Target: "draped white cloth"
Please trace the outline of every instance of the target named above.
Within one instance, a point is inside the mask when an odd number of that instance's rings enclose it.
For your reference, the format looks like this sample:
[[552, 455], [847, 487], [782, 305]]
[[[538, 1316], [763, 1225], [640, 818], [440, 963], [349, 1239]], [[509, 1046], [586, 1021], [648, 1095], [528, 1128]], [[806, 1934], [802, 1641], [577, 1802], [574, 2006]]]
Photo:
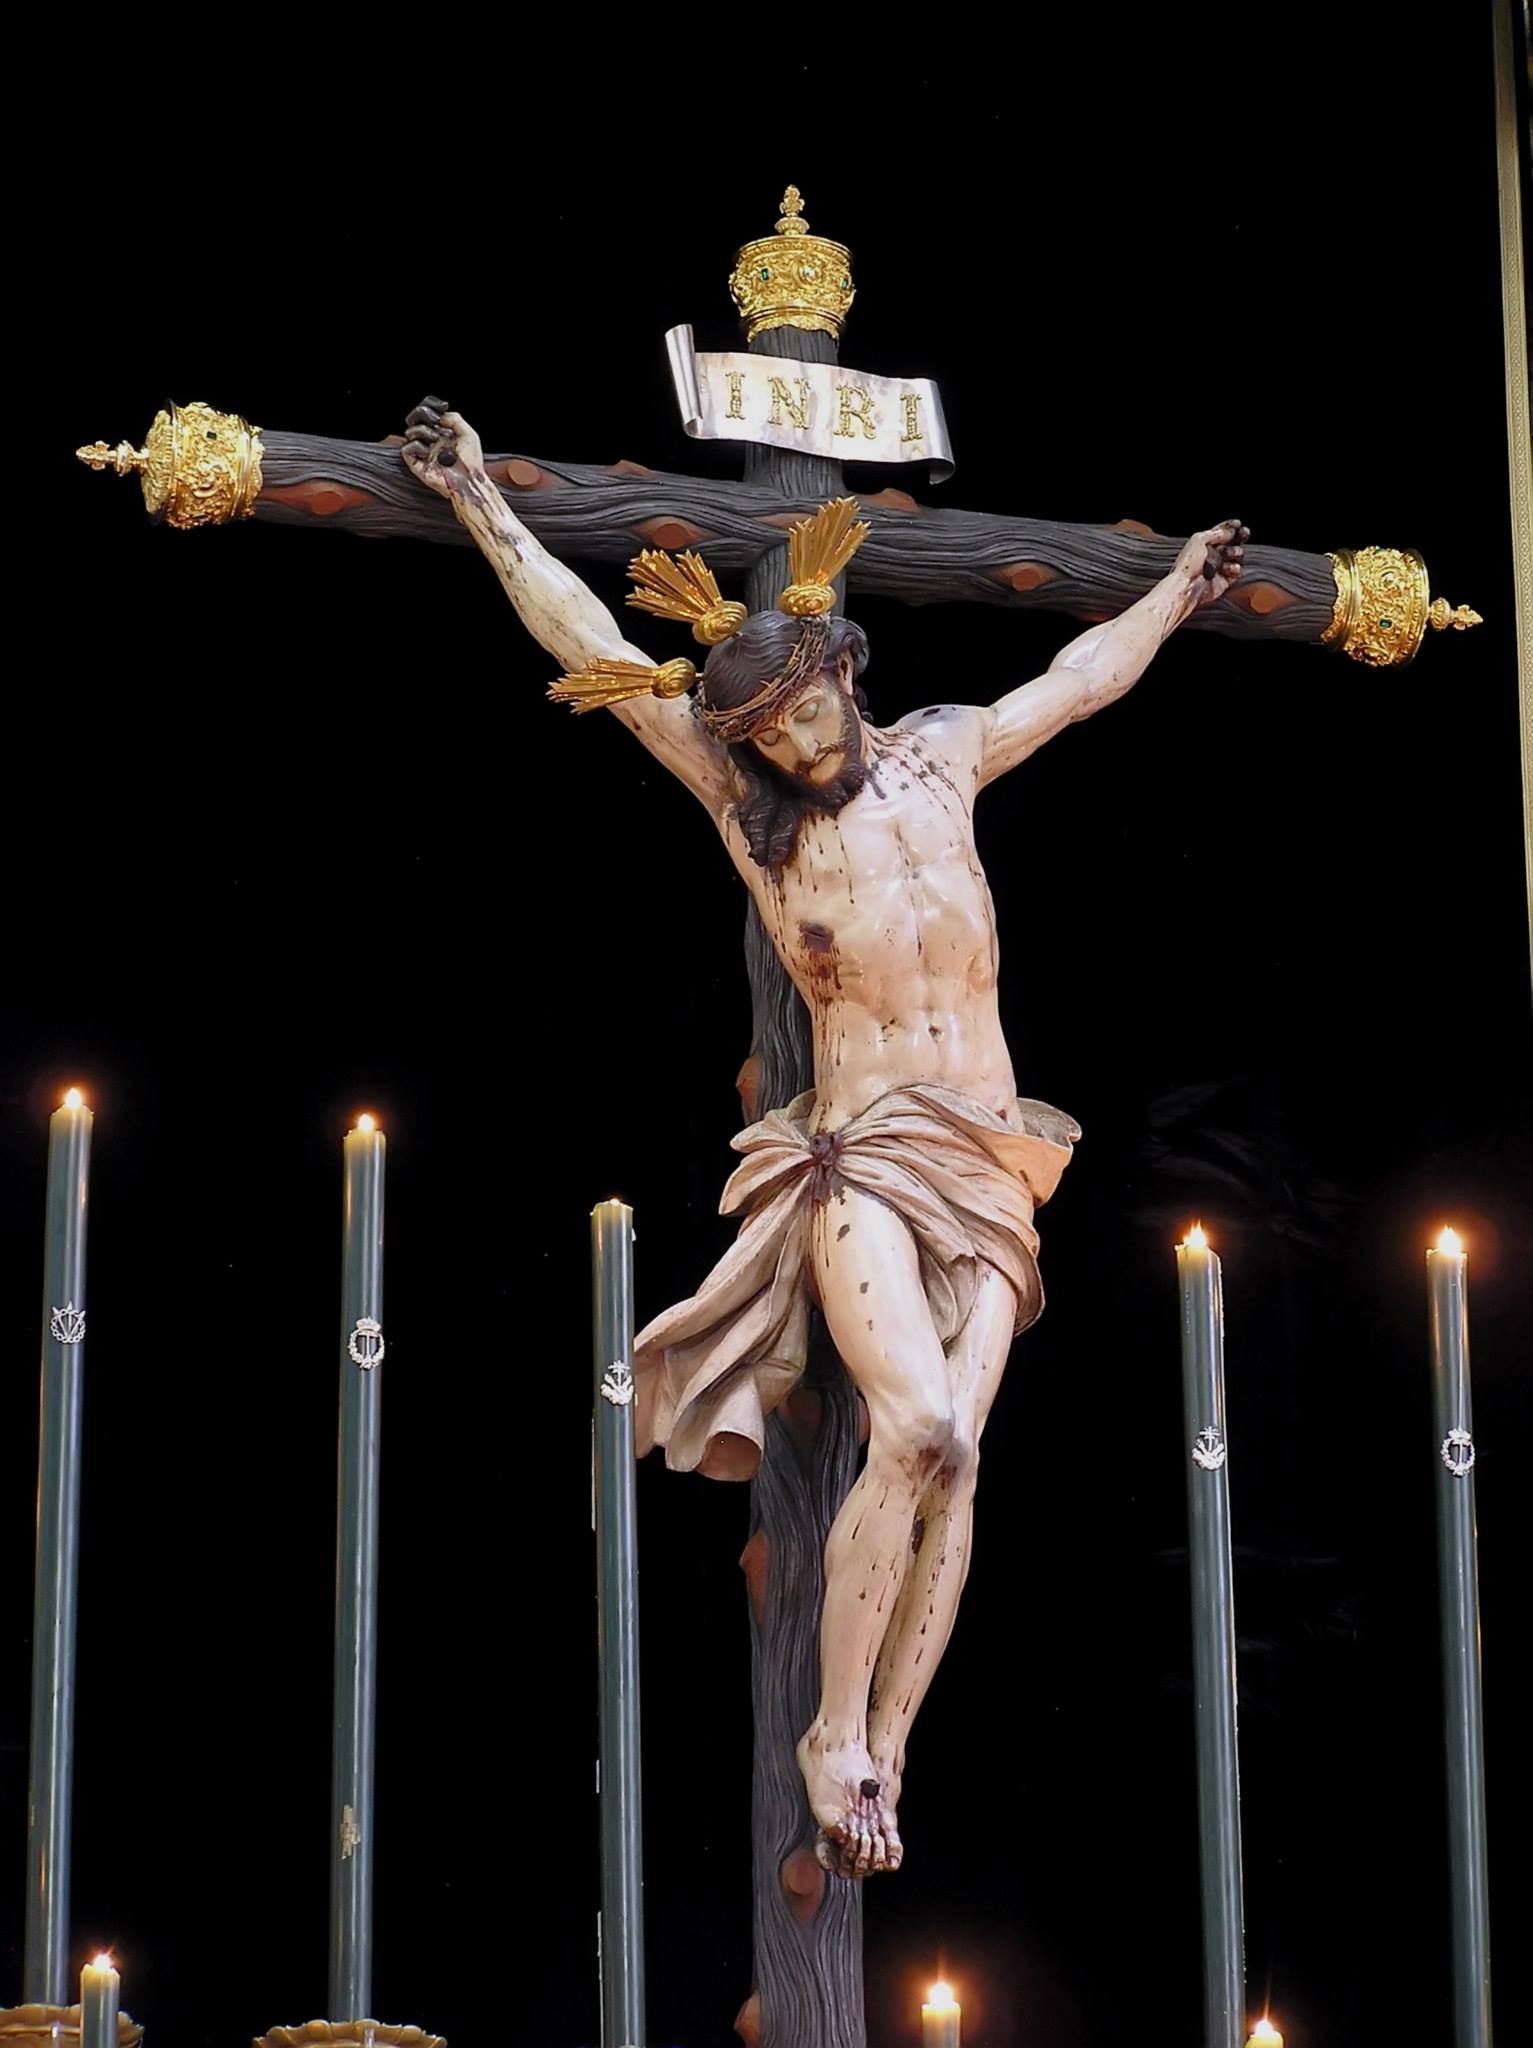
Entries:
[[833, 1133], [812, 1133], [813, 1093], [741, 1131], [731, 1143], [744, 1157], [724, 1188], [719, 1211], [744, 1215], [738, 1237], [695, 1294], [654, 1319], [635, 1340], [636, 1448], [641, 1455], [663, 1444], [668, 1466], [720, 1478], [749, 1479], [760, 1463], [766, 1418], [787, 1395], [803, 1372], [813, 1293], [810, 1233], [811, 1210], [843, 1184], [886, 1203], [908, 1226], [917, 1248], [922, 1282], [938, 1337], [950, 1347], [969, 1317], [984, 1264], [1000, 1270], [1015, 1290], [1018, 1332], [1043, 1309], [1033, 1211], [1052, 1194], [1080, 1132], [1073, 1120], [1045, 1103], [1018, 1098], [1007, 1118], [947, 1086], [919, 1084], [890, 1091]]

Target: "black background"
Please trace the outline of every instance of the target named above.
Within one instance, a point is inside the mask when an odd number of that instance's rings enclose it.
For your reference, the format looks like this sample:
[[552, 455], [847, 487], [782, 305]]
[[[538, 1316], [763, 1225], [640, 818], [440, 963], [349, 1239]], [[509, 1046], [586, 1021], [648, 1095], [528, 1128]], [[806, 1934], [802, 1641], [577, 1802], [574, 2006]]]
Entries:
[[[1306, 548], [1409, 543], [1488, 623], [1383, 676], [1315, 652], [1181, 635], [1124, 704], [1052, 745], [980, 807], [1020, 1087], [1073, 1111], [1086, 1137], [1043, 1226], [1048, 1313], [1020, 1347], [987, 1436], [975, 1565], [956, 1636], [911, 1748], [904, 1872], [868, 1889], [867, 1972], [874, 2048], [914, 2041], [920, 1988], [944, 1959], [976, 2048], [1195, 2039], [1201, 2011], [1174, 1240], [1198, 1213], [1225, 1257], [1250, 1979], [1296, 2048], [1447, 2037], [1448, 1943], [1423, 1246], [1450, 1217], [1470, 1242], [1494, 1901], [1506, 1911], [1514, 1875], [1517, 1445], [1526, 1446], [1529, 1033], [1489, 32], [1480, 7], [1446, 8], [1418, 36], [1302, 6], [1238, 20], [1171, 10], [1132, 32], [1087, 10], [955, 45], [943, 19], [804, 18], [727, 43], [700, 17], [578, 24], [533, 56], [533, 23], [474, 47], [415, 19], [398, 47], [275, 39], [97, 52], [102, 110], [68, 122], [24, 218], [29, 424], [10, 444], [30, 563], [12, 597], [0, 1370], [4, 1996], [18, 1996], [41, 1213], [47, 1112], [74, 1081], [95, 1105], [73, 1950], [116, 1947], [129, 2004], [161, 2043], [236, 2042], [324, 2006], [340, 1135], [365, 1106], [390, 1136], [376, 2010], [474, 2043], [595, 2041], [594, 1610], [589, 1508], [586, 1210], [615, 1190], [637, 1205], [640, 1315], [689, 1292], [729, 1235], [716, 1213], [749, 1024], [739, 946], [744, 897], [702, 813], [609, 721], [572, 721], [542, 701], [551, 668], [470, 553], [259, 526], [188, 536], [149, 528], [134, 488], [74, 466], [75, 444], [140, 433], [165, 397], [209, 399], [272, 427], [377, 440], [428, 390], [447, 393], [496, 449], [734, 474], [737, 456], [683, 440], [666, 384], [661, 334], [688, 319], [705, 347], [733, 346], [726, 271], [793, 178], [813, 226], [852, 245], [859, 287], [846, 361], [940, 380], [959, 464], [947, 503], [1180, 533], [1237, 512], [1260, 539]], [[744, 1493], [649, 1464], [641, 1471], [650, 2043], [718, 2048], [749, 1985]], [[865, 603], [874, 717], [996, 692], [1041, 670], [1076, 627], [1059, 616]]]

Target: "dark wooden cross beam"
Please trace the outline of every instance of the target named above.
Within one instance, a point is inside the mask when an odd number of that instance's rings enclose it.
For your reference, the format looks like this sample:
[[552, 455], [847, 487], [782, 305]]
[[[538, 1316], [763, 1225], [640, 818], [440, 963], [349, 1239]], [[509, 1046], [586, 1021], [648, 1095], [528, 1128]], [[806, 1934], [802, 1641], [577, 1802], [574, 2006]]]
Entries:
[[[1184, 538], [1159, 536], [1133, 521], [1099, 527], [934, 508], [895, 488], [859, 498], [872, 530], [848, 571], [851, 590], [918, 604], [953, 600], [1036, 606], [1094, 620], [1123, 611], [1169, 571]], [[785, 528], [816, 507], [816, 499], [725, 479], [702, 479], [650, 469], [626, 460], [607, 467], [496, 453], [486, 466], [519, 519], [559, 558], [626, 565], [641, 548], [696, 548], [719, 574], [740, 579], [782, 546]], [[263, 485], [252, 516], [291, 525], [330, 526], [374, 537], [423, 539], [472, 546], [448, 505], [414, 481], [396, 452], [399, 436], [374, 444], [281, 432], [264, 433]], [[1225, 598], [1192, 614], [1185, 628], [1317, 645], [1332, 622], [1337, 592], [1329, 556], [1253, 543], [1247, 548], [1245, 576]]]

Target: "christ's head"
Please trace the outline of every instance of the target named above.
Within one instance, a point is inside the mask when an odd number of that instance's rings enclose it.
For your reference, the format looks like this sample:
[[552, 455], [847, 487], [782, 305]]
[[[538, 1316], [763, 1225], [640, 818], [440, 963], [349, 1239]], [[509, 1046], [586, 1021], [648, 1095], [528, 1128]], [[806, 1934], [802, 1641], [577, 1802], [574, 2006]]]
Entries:
[[850, 761], [860, 755], [860, 720], [850, 695], [853, 661], [850, 652], [842, 652], [833, 663], [828, 663], [780, 711], [770, 724], [752, 735], [750, 742], [759, 754], [785, 775], [808, 784], [812, 791], [830, 788]]
[[[728, 748], [747, 790], [736, 814], [753, 858], [764, 867], [779, 867], [792, 855], [803, 821], [812, 810], [837, 812], [863, 788], [867, 775], [863, 759], [862, 693], [857, 681], [869, 657], [864, 629], [842, 616], [829, 617], [818, 665], [788, 697], [772, 705], [765, 721]], [[804, 622], [774, 611], [753, 614], [738, 634], [712, 650], [701, 678], [702, 702], [711, 713], [725, 712], [746, 705], [789, 666], [804, 630]]]

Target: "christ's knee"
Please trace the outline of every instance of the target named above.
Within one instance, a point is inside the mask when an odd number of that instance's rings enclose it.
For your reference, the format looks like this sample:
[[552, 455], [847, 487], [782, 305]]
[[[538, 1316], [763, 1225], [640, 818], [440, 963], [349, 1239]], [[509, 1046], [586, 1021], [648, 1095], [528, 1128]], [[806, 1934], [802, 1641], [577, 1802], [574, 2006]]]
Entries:
[[885, 1471], [919, 1493], [940, 1473], [951, 1451], [955, 1427], [954, 1409], [945, 1395], [933, 1389], [882, 1405], [873, 1413], [868, 1467]]
[[979, 1460], [977, 1433], [971, 1420], [960, 1408], [943, 1440], [940, 1452], [936, 1452], [926, 1466], [920, 1504], [922, 1516], [929, 1521], [933, 1515], [948, 1515], [971, 1504], [974, 1496]]

